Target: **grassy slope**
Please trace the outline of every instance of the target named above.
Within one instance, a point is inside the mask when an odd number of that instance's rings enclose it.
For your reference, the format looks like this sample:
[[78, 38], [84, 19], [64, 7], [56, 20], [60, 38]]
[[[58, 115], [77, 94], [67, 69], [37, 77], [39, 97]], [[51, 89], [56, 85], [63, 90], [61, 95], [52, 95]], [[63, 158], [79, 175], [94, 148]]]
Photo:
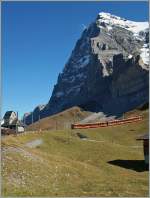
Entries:
[[60, 129], [64, 129], [70, 127], [71, 123], [73, 123], [83, 119], [89, 115], [91, 114], [91, 112], [85, 111], [78, 107], [73, 107], [69, 109], [59, 113], [52, 116], [47, 117], [42, 119], [41, 120], [36, 122], [32, 124], [27, 127], [27, 130], [39, 130], [39, 128], [43, 130]]
[[[140, 122], [126, 125], [104, 128], [84, 130], [60, 130], [48, 132], [23, 134], [16, 137], [10, 136], [2, 139], [2, 147], [4, 150], [2, 153], [2, 177], [3, 181], [2, 186], [2, 193], [6, 196], [87, 196], [148, 196], [148, 171], [144, 171], [142, 162], [143, 158], [143, 150], [141, 141], [136, 141], [137, 135], [144, 133], [148, 131], [148, 112], [144, 110], [144, 120]], [[25, 143], [38, 138], [43, 138], [44, 143], [34, 148], [29, 148], [25, 146]], [[90, 138], [96, 140], [97, 142], [86, 141], [80, 140], [76, 135], [76, 131], [85, 134]], [[111, 164], [110, 161], [119, 160], [124, 160], [119, 162], [121, 166]], [[126, 160], [132, 160], [127, 163], [128, 168], [123, 167], [127, 164]], [[140, 146], [138, 147], [131, 147], [133, 146]]]

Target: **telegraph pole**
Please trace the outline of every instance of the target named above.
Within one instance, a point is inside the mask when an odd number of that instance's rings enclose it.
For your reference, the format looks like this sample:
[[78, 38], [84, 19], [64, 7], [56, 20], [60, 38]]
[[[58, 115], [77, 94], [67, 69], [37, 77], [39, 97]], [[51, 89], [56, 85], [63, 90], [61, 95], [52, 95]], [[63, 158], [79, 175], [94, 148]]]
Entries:
[[39, 115], [39, 131], [41, 131], [40, 126], [40, 112]]
[[56, 131], [58, 129], [57, 126], [57, 118], [56, 121]]
[[32, 113], [32, 125], [33, 123], [33, 111]]
[[68, 145], [70, 143], [71, 137], [71, 133], [70, 126], [69, 122], [67, 124], [66, 122], [66, 127], [64, 128], [66, 128], [68, 139], [67, 137], [68, 141]]
[[24, 131], [25, 131], [26, 122], [25, 117], [24, 115], [23, 119], [23, 123]]
[[125, 116], [123, 112], [123, 119], [125, 119]]
[[24, 124], [26, 127], [26, 119], [24, 117]]
[[17, 111], [17, 115], [16, 126], [16, 135], [18, 132], [18, 113]]

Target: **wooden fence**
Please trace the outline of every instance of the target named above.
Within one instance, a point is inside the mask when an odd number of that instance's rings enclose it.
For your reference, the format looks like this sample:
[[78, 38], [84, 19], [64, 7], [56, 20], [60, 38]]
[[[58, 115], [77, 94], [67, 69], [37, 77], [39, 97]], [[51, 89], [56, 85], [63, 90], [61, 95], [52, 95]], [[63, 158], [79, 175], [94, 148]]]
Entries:
[[141, 115], [137, 115], [139, 116], [130, 117], [125, 119], [119, 120], [116, 119], [116, 120], [101, 122], [91, 123], [81, 124], [75, 123], [77, 124], [72, 124], [71, 127], [73, 129], [82, 129], [93, 128], [106, 127], [120, 125], [129, 123], [141, 121], [143, 118], [143, 116]]

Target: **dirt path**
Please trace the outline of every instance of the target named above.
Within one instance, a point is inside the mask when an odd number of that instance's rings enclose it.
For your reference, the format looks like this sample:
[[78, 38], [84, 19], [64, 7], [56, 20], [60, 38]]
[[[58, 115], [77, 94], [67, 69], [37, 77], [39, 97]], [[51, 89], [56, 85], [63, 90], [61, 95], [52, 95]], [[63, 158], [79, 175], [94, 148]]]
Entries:
[[25, 144], [25, 146], [29, 147], [30, 148], [35, 148], [43, 143], [43, 140], [41, 139], [38, 139], [31, 141]]

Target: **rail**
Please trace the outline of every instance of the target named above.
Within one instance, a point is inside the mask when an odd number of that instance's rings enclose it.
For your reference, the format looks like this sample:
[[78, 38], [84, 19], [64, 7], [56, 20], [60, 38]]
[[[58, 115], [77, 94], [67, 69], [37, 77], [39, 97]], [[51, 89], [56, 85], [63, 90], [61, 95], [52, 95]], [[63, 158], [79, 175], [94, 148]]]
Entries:
[[92, 123], [80, 124], [79, 123], [73, 124], [71, 126], [72, 129], [82, 129], [93, 128], [106, 127], [120, 125], [129, 123], [141, 121], [143, 118], [143, 116], [141, 115], [137, 116], [135, 116], [120, 120], [117, 120], [116, 118], [116, 120], [101, 122]]

